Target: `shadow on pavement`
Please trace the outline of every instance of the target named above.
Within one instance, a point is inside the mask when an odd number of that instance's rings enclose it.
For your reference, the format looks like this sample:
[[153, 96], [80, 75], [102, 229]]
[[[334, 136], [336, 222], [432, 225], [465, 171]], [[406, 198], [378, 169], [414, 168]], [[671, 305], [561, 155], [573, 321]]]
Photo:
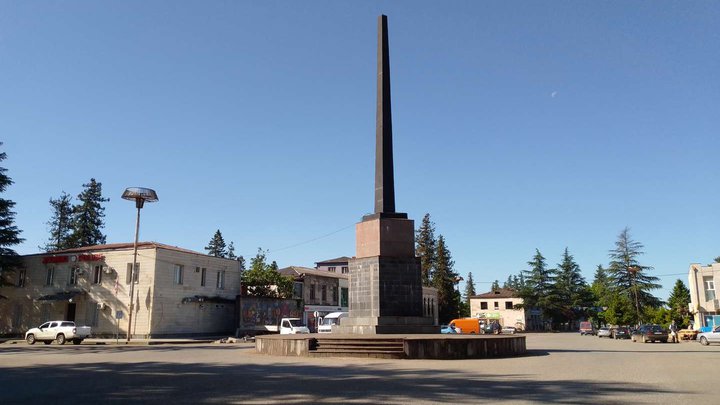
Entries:
[[254, 345], [248, 344], [218, 344], [214, 345], [202, 344], [194, 345], [190, 344], [174, 345], [169, 344], [165, 345], [79, 345], [61, 345], [52, 344], [50, 345], [38, 344], [31, 346], [24, 344], [14, 345], [6, 345], [0, 346], [0, 355], [16, 353], [26, 353], [31, 352], [35, 355], [49, 354], [98, 353], [129, 352], [147, 351], [160, 352], [166, 352], [181, 351], [196, 348], [201, 348], [204, 350], [235, 350], [242, 349], [254, 351]]
[[155, 362], [123, 363], [99, 362], [76, 365], [16, 367], [0, 367], [0, 403], [38, 403], [58, 399], [58, 393], [64, 393], [66, 399], [75, 403], [121, 402], [128, 401], [147, 403], [165, 402], [182, 403], [306, 403], [310, 402], [331, 403], [406, 403], [410, 402], [463, 403], [493, 402], [501, 400], [555, 403], [605, 403], [618, 401], [618, 396], [629, 395], [636, 398], [645, 394], [678, 393], [641, 384], [629, 383], [594, 382], [581, 380], [539, 381], [524, 375], [477, 374], [458, 370], [438, 370], [383, 368], [382, 364], [332, 366], [289, 363], [218, 365]]

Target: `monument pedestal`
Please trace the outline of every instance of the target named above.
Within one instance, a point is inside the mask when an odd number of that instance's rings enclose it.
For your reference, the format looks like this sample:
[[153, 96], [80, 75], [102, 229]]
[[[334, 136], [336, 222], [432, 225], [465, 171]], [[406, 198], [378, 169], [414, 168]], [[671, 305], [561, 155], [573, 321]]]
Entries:
[[367, 218], [356, 225], [356, 258], [349, 261], [349, 317], [342, 319], [340, 325], [334, 328], [333, 333], [364, 334], [409, 334], [438, 333], [440, 327], [433, 325], [433, 318], [423, 316], [423, 302], [420, 259], [415, 257], [414, 236], [414, 221], [402, 218], [386, 218], [376, 216]]

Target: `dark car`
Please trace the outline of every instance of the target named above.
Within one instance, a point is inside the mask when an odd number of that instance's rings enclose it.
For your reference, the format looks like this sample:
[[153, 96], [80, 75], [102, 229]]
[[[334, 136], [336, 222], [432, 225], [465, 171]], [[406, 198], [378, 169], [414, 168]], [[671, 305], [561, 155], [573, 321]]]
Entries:
[[631, 336], [631, 332], [629, 328], [620, 326], [614, 329], [612, 335], [613, 339], [630, 339]]
[[659, 341], [667, 344], [668, 338], [668, 330], [659, 325], [643, 325], [631, 334], [631, 340], [634, 342], [640, 341], [644, 343], [651, 342]]

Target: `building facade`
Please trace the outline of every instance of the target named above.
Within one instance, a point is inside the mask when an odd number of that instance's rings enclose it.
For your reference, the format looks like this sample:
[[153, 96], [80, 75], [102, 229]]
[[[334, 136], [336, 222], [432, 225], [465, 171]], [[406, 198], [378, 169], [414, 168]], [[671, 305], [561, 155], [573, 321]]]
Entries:
[[318, 318], [333, 312], [348, 312], [348, 275], [341, 273], [296, 266], [291, 266], [279, 270], [280, 273], [294, 278], [296, 284], [294, 297], [301, 297], [303, 304], [303, 320], [312, 332], [317, 330]]
[[694, 328], [711, 327], [720, 325], [720, 302], [716, 293], [715, 285], [720, 281], [720, 263], [713, 263], [706, 266], [699, 264], [691, 264], [689, 270], [688, 277], [691, 300], [689, 311], [693, 316], [693, 321]]
[[317, 262], [315, 269], [325, 271], [336, 273], [347, 274], [349, 273], [349, 263], [350, 257], [343, 256], [338, 258]]
[[22, 256], [18, 268], [5, 272], [7, 286], [0, 287], [0, 313], [11, 315], [0, 317], [0, 335], [21, 335], [27, 330], [49, 320], [74, 320], [77, 324], [91, 326], [94, 336], [126, 336], [129, 326], [133, 337], [150, 337], [200, 335], [233, 333], [236, 325], [235, 300], [240, 290], [240, 270], [238, 261], [210, 256], [202, 253], [154, 242], [140, 242], [138, 246], [137, 265], [138, 270], [134, 282], [134, 302], [132, 325], [128, 325], [133, 247], [132, 243], [100, 245], [41, 254]]
[[497, 321], [503, 326], [511, 326], [515, 327], [519, 330], [535, 330], [543, 328], [541, 319], [534, 320], [526, 318], [526, 310], [522, 308], [516, 308], [517, 305], [521, 305], [523, 302], [522, 298], [518, 298], [514, 290], [503, 288], [482, 294], [469, 297], [470, 303], [470, 315], [488, 322]]

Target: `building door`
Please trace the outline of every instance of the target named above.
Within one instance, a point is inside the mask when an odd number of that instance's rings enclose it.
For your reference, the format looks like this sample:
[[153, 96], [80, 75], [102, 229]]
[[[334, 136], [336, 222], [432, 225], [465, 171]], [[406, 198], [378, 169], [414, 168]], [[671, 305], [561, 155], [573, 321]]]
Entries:
[[76, 303], [68, 303], [66, 315], [65, 320], [70, 321], [75, 321], [76, 307]]

